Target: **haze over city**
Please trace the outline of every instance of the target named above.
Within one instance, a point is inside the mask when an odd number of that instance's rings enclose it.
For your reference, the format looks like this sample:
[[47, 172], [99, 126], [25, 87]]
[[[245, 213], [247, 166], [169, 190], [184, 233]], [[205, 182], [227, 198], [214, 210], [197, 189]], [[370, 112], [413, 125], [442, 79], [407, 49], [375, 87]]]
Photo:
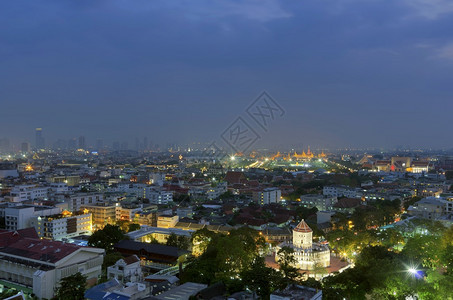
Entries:
[[259, 132], [262, 138], [257, 145], [264, 147], [295, 144], [320, 148], [353, 147], [412, 147], [451, 148], [451, 126], [453, 67], [452, 5], [448, 0], [360, 1], [353, 0], [325, 1], [144, 1], [113, 0], [109, 1], [2, 1], [0, 7], [0, 138], [9, 138], [13, 143], [34, 142], [35, 128], [41, 127], [48, 142], [85, 136], [90, 145], [101, 137], [107, 145], [117, 141], [128, 141], [131, 146], [136, 138], [146, 137], [158, 144], [175, 143], [184, 144], [214, 141], [263, 91], [267, 91], [285, 110], [285, 114], [270, 125], [267, 133]]
[[258, 0], [0, 0], [0, 299], [9, 300], [339, 300], [414, 300], [453, 299], [453, 142], [452, 135], [453, 89], [453, 0], [308, 0], [302, 1]]

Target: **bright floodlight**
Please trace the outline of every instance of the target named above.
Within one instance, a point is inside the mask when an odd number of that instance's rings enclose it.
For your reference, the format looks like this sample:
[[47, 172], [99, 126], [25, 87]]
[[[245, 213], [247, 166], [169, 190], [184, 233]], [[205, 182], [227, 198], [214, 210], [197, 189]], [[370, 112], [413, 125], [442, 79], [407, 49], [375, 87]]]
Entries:
[[231, 156], [230, 158], [233, 162], [235, 160], [235, 156]]
[[416, 273], [417, 275], [417, 270], [413, 268], [409, 268], [408, 271], [410, 273], [415, 275]]

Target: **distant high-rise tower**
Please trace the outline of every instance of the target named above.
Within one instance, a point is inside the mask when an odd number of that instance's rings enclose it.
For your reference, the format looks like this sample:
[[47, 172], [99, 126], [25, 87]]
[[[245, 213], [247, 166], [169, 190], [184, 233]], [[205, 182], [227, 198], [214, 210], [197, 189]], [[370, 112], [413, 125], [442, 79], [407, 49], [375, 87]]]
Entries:
[[140, 151], [141, 150], [139, 138], [137, 136], [135, 139], [135, 149], [136, 151]]
[[143, 142], [143, 150], [147, 151], [149, 148], [148, 142], [148, 138], [146, 137], [144, 137]]
[[86, 147], [85, 137], [84, 136], [80, 136], [78, 142], [78, 148], [81, 149], [85, 149]]
[[73, 138], [69, 140], [67, 144], [68, 144], [68, 148], [71, 150], [75, 150], [77, 147], [77, 139], [75, 138]]
[[46, 148], [45, 147], [45, 140], [43, 136], [42, 135], [42, 128], [36, 128], [35, 133], [36, 141], [35, 145], [37, 150], [42, 149]]
[[25, 153], [30, 151], [30, 146], [28, 142], [23, 142], [21, 145], [21, 152]]
[[97, 139], [96, 142], [96, 150], [99, 151], [103, 150], [104, 146], [104, 143], [102, 139]]
[[10, 143], [9, 139], [5, 138], [1, 138], [3, 139], [0, 139], [0, 152], [2, 152], [6, 153], [10, 151], [11, 150], [10, 147]]

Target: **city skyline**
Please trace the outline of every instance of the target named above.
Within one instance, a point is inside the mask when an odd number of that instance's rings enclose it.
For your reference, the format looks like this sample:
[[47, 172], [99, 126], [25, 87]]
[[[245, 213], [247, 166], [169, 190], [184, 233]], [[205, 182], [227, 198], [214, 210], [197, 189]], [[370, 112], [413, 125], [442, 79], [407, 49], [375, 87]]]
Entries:
[[[156, 151], [184, 151], [191, 150], [202, 151], [206, 149], [213, 149], [217, 147], [229, 153], [236, 153], [235, 149], [223, 142], [218, 143], [215, 141], [195, 141], [186, 143], [175, 141], [156, 141], [147, 136], [139, 137], [131, 137], [123, 139], [107, 140], [100, 138], [95, 138], [87, 139], [84, 135], [69, 137], [60, 137], [52, 139], [47, 139], [44, 128], [35, 128], [35, 137], [22, 139], [18, 138], [12, 140], [7, 137], [0, 137], [0, 153], [15, 152], [28, 152], [32, 150], [44, 149], [55, 150], [75, 150], [80, 149], [96, 151], [101, 150], [112, 150], [116, 151], [121, 150]], [[257, 140], [245, 153], [249, 153], [253, 151], [266, 151], [270, 152], [285, 151], [301, 152], [311, 148], [318, 151], [350, 151], [350, 150], [375, 152], [386, 151], [452, 151], [453, 147], [433, 147], [429, 145], [415, 145], [413, 146], [400, 144], [387, 147], [367, 146], [358, 147], [353, 145], [334, 147], [329, 147], [299, 142], [284, 144], [265, 145], [266, 141]]]
[[58, 0], [0, 0], [0, 299], [46, 300], [169, 299], [453, 299], [453, 147], [451, 119], [453, 108], [453, 0], [324, 0], [287, 1], [279, 0]]

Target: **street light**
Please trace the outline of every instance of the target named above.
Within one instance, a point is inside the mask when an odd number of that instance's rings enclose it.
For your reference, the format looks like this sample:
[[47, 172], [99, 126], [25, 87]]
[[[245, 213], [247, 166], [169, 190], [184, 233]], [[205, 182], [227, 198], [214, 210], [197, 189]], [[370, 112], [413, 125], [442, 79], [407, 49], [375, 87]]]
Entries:
[[409, 276], [413, 276], [415, 278], [423, 278], [423, 272], [420, 270], [418, 270], [414, 267], [409, 267], [407, 271], [409, 275]]

